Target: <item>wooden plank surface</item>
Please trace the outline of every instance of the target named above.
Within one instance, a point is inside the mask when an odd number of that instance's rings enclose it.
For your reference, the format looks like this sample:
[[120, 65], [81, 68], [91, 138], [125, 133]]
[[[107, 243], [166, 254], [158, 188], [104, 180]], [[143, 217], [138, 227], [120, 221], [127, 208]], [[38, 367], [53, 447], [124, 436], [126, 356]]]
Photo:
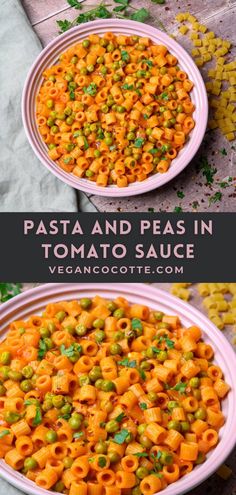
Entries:
[[[168, 184], [156, 190], [146, 194], [130, 198], [105, 198], [91, 195], [90, 199], [99, 211], [113, 212], [118, 211], [148, 211], [151, 207], [158, 211], [172, 211], [177, 206], [181, 206], [184, 211], [236, 211], [236, 195], [234, 185], [222, 190], [222, 201], [209, 204], [209, 198], [219, 190], [216, 183], [228, 176], [236, 176], [236, 151], [232, 145], [226, 141], [219, 131], [209, 131], [206, 136], [196, 156], [183, 172]], [[219, 35], [232, 41], [235, 37], [235, 22], [236, 0], [167, 0], [164, 6], [154, 4], [149, 0], [133, 0], [132, 4], [136, 7], [147, 7], [151, 12], [150, 24], [158, 28], [158, 18], [162, 21], [169, 34], [175, 34], [177, 40], [190, 52], [190, 46], [187, 37], [178, 35], [177, 25], [174, 21], [176, 12], [189, 11], [197, 16], [201, 22], [206, 23], [208, 27]], [[66, 18], [70, 20], [76, 18], [76, 11], [68, 6], [66, 0], [22, 0], [23, 5], [35, 30], [44, 46], [58, 34], [57, 20]], [[217, 169], [215, 184], [211, 187], [206, 185], [202, 174], [198, 172], [199, 161], [202, 156], [207, 158]], [[86, 0], [85, 10], [94, 5], [94, 0]], [[181, 201], [177, 195], [177, 191], [184, 191], [185, 196]], [[220, 151], [224, 147], [228, 155], [223, 157]], [[202, 70], [204, 76], [207, 70]], [[236, 53], [234, 48], [232, 53]], [[198, 205], [196, 210], [196, 200]]]
[[[188, 495], [236, 495], [236, 448], [234, 450], [225, 462], [232, 470], [233, 472], [232, 476], [226, 481], [221, 479], [216, 473], [198, 487], [190, 492], [188, 492]], [[190, 289], [191, 295], [190, 304], [201, 311], [201, 312], [207, 314], [202, 304], [202, 299], [199, 295], [197, 289], [197, 284], [193, 284]], [[169, 292], [171, 284], [167, 283], [157, 283], [152, 285], [161, 289]], [[231, 344], [233, 335], [232, 328], [227, 327], [224, 331], [224, 334]], [[26, 290], [40, 284], [24, 284], [24, 290]]]

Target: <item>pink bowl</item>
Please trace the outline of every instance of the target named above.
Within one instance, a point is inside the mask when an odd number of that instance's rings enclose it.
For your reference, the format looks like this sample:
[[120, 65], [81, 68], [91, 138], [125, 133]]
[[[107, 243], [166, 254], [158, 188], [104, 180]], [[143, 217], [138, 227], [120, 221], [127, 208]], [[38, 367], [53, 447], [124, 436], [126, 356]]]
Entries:
[[[235, 445], [236, 439], [236, 417], [235, 413], [236, 407], [235, 381], [236, 371], [236, 357], [232, 348], [220, 331], [203, 315], [190, 305], [163, 291], [143, 284], [46, 284], [26, 292], [3, 304], [0, 308], [0, 335], [3, 340], [10, 321], [27, 317], [31, 314], [37, 314], [41, 312], [47, 303], [63, 300], [70, 300], [85, 297], [90, 297], [98, 294], [109, 300], [121, 296], [126, 298], [132, 303], [140, 303], [169, 314], [179, 315], [183, 324], [188, 326], [197, 325], [202, 329], [205, 340], [213, 346], [215, 351], [215, 360], [222, 369], [227, 383], [231, 386], [231, 390], [223, 404], [223, 412], [226, 418], [225, 424], [220, 431], [220, 441], [218, 445], [209, 455], [205, 463], [196, 467], [193, 471], [161, 492], [164, 495], [179, 495], [185, 493], [201, 483], [213, 473], [225, 460]], [[4, 461], [0, 461], [0, 474], [4, 479], [24, 492], [34, 495], [54, 494], [38, 487], [22, 475], [10, 468]]]
[[[114, 19], [105, 19], [86, 23], [72, 29], [52, 41], [41, 53], [36, 60], [29, 73], [24, 87], [22, 101], [22, 115], [25, 132], [34, 151], [39, 159], [53, 174], [66, 183], [75, 188], [90, 194], [111, 197], [126, 197], [141, 194], [159, 187], [168, 182], [181, 172], [189, 163], [197, 151], [203, 139], [206, 129], [208, 114], [208, 101], [205, 86], [199, 70], [187, 52], [175, 41], [165, 33], [148, 25], [133, 21]], [[178, 59], [181, 69], [185, 70], [195, 85], [191, 95], [196, 107], [194, 114], [196, 125], [191, 133], [189, 141], [173, 162], [166, 173], [153, 175], [144, 181], [133, 183], [125, 188], [119, 188], [115, 186], [101, 187], [86, 179], [81, 179], [60, 169], [58, 165], [47, 156], [47, 148], [42, 140], [37, 128], [35, 116], [35, 99], [42, 82], [42, 74], [46, 67], [53, 65], [58, 59], [59, 55], [70, 46], [82, 40], [92, 33], [103, 35], [106, 31], [111, 31], [116, 34], [147, 36], [156, 44], [164, 44]]]

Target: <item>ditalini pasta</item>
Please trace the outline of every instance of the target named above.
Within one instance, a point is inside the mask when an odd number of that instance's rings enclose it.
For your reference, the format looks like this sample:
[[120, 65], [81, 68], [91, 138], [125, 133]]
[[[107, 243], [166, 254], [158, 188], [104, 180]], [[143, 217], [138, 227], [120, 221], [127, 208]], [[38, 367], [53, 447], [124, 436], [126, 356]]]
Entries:
[[0, 455], [11, 468], [21, 472], [40, 487], [71, 495], [153, 495], [193, 470], [195, 466], [205, 461], [207, 453], [216, 446], [219, 440], [219, 431], [224, 422], [221, 403], [229, 391], [229, 386], [225, 383], [222, 371], [213, 361], [214, 352], [211, 346], [203, 341], [201, 331], [196, 325], [184, 329], [178, 317], [151, 310], [146, 306], [139, 304], [130, 304], [121, 296], [111, 302], [96, 296], [77, 301], [50, 303], [41, 316], [32, 315], [27, 321], [12, 321], [7, 337], [0, 345]]
[[45, 70], [43, 74], [43, 80], [36, 102], [37, 123], [39, 131], [48, 148], [48, 155], [65, 171], [94, 182], [99, 186], [115, 185], [119, 187], [125, 187], [136, 181], [143, 181], [151, 174], [167, 172], [172, 161], [185, 144], [194, 125], [193, 113], [195, 108], [190, 96], [193, 85], [186, 73], [178, 67], [178, 60], [162, 45], [155, 45], [147, 38], [106, 33], [103, 37], [91, 35], [82, 42], [71, 47], [61, 55], [57, 64]]

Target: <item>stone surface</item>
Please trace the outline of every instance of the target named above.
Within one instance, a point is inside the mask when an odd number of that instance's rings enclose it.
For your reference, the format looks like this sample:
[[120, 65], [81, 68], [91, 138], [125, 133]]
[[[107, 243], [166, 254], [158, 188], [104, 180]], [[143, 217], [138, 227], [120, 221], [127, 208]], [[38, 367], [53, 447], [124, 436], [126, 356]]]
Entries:
[[[118, 211], [148, 211], [151, 207], [158, 211], [173, 211], [176, 206], [181, 206], [184, 211], [236, 211], [236, 197], [234, 185], [223, 190], [219, 189], [222, 193], [222, 201], [209, 204], [209, 198], [219, 190], [217, 183], [226, 177], [236, 175], [236, 150], [224, 138], [218, 131], [208, 131], [197, 155], [182, 173], [165, 186], [143, 195], [129, 198], [108, 198], [91, 195], [90, 199], [99, 211], [113, 212]], [[137, 8], [142, 7], [150, 8], [151, 13], [150, 24], [160, 28], [159, 19], [162, 22], [169, 34], [174, 34], [177, 40], [189, 51], [190, 47], [187, 37], [178, 35], [177, 24], [173, 21], [177, 12], [189, 11], [197, 16], [200, 22], [204, 23], [219, 35], [232, 41], [235, 37], [235, 23], [231, 21], [235, 16], [236, 0], [167, 0], [165, 5], [157, 5], [148, 0], [133, 0], [132, 4]], [[23, 0], [23, 4], [28, 14], [29, 18], [44, 46], [58, 34], [57, 20], [66, 18], [70, 20], [76, 18], [76, 11], [70, 8], [65, 0], [37, 0]], [[197, 173], [199, 162], [202, 156], [207, 158], [217, 169], [217, 173], [213, 187], [207, 186], [201, 172]], [[94, 0], [87, 0], [85, 9], [94, 6]], [[184, 191], [185, 196], [181, 201], [177, 195], [177, 191]], [[228, 155], [223, 157], [220, 151], [224, 147]], [[197, 209], [192, 206], [196, 206], [196, 200], [198, 204]], [[203, 75], [207, 73], [204, 69]]]

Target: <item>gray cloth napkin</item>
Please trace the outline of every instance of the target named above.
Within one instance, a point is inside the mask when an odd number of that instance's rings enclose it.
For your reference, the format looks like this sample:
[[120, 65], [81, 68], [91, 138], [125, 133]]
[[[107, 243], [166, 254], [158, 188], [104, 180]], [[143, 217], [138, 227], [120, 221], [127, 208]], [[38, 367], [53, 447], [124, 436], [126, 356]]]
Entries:
[[23, 86], [29, 69], [42, 48], [40, 42], [30, 24], [22, 6], [18, 0], [1, 0], [0, 63], [1, 70], [0, 79], [1, 129], [0, 144], [0, 212], [54, 212], [58, 211], [69, 212], [77, 212], [79, 203], [79, 211], [97, 211], [84, 193], [78, 193], [78, 201], [75, 190], [58, 179], [43, 166], [34, 154], [26, 138], [21, 118], [21, 99]]

